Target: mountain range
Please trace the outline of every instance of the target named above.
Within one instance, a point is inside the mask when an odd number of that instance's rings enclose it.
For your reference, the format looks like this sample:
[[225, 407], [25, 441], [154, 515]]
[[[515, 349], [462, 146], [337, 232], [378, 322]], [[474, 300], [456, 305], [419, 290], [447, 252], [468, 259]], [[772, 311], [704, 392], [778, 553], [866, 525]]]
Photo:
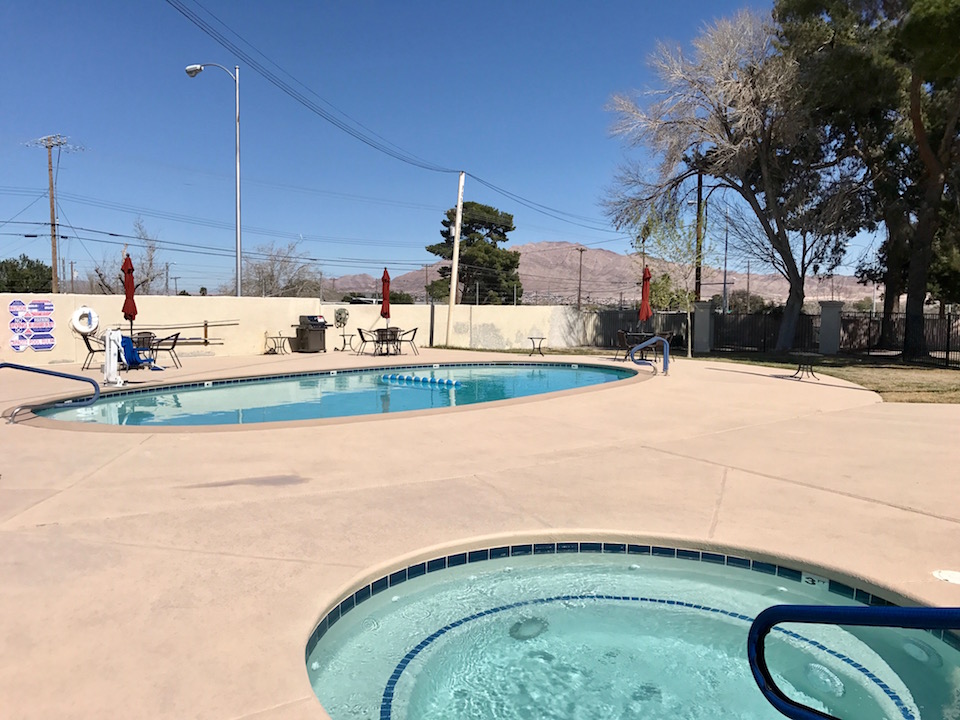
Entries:
[[[543, 241], [511, 247], [520, 253], [519, 274], [523, 289], [522, 304], [576, 304], [579, 286], [582, 303], [607, 305], [632, 304], [639, 299], [643, 260], [640, 254], [621, 254], [605, 249], [564, 242]], [[808, 277], [806, 284], [806, 301], [841, 300], [850, 302], [872, 296], [872, 287], [859, 284], [854, 276], [837, 276], [828, 278]], [[786, 302], [789, 283], [779, 274], [748, 273], [728, 269], [727, 281], [730, 291], [742, 289], [776, 303]], [[391, 276], [391, 289], [408, 293], [421, 302], [425, 295], [424, 285], [439, 278], [438, 269], [448, 263], [440, 261], [419, 270]], [[355, 274], [332, 279], [332, 288], [326, 287], [335, 297], [354, 292], [373, 297], [380, 292], [380, 278], [365, 274]], [[706, 298], [723, 293], [723, 268], [703, 266], [701, 296]], [[648, 255], [646, 260], [654, 276], [666, 272], [676, 280], [679, 276], [674, 265]], [[471, 288], [465, 288], [462, 303], [471, 303]]]

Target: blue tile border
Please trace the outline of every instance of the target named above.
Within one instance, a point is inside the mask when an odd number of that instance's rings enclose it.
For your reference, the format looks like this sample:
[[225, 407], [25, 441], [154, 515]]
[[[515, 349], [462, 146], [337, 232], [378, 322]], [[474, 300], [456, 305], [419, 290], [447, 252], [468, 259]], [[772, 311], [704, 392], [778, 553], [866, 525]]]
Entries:
[[[612, 542], [567, 540], [554, 543], [522, 543], [469, 550], [418, 562], [385, 575], [345, 596], [318, 624], [309, 637], [305, 654], [308, 658], [319, 641], [333, 624], [344, 614], [363, 602], [388, 588], [427, 574], [450, 568], [487, 560], [548, 554], [614, 554], [643, 555], [664, 558], [672, 558], [749, 570], [801, 583], [803, 573], [795, 568], [745, 557], [695, 549]], [[881, 606], [896, 606], [893, 602], [862, 589], [855, 588], [835, 580], [828, 580], [828, 588], [830, 592], [866, 605]], [[942, 634], [943, 641], [960, 650], [960, 635], [947, 631]]]

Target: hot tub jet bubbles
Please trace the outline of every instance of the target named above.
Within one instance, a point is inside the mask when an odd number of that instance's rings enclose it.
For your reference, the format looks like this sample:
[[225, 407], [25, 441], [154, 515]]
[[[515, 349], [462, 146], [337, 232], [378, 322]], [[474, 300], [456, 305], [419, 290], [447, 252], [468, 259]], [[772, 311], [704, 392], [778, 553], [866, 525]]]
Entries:
[[511, 637], [517, 640], [524, 641], [532, 639], [538, 636], [548, 629], [548, 625], [547, 621], [541, 618], [527, 618], [514, 623], [509, 632]]

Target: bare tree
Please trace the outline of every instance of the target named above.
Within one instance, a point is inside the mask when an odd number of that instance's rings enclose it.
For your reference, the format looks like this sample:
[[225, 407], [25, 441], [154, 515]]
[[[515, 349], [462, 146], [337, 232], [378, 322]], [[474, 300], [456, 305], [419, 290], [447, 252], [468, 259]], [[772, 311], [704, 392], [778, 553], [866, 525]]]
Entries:
[[[242, 290], [244, 296], [291, 297], [322, 297], [322, 273], [314, 269], [314, 260], [302, 254], [299, 241], [295, 241], [283, 246], [276, 246], [272, 243], [258, 247], [245, 254], [243, 271]], [[229, 285], [223, 285], [218, 288], [220, 294], [231, 294], [235, 286], [232, 280]]]
[[777, 341], [778, 351], [791, 348], [804, 298], [804, 275], [817, 258], [833, 260], [851, 232], [843, 218], [857, 198], [859, 184], [840, 158], [835, 157], [822, 129], [812, 125], [801, 104], [795, 101], [795, 66], [776, 51], [774, 26], [756, 14], [744, 10], [731, 19], [718, 20], [694, 40], [692, 58], [661, 43], [650, 61], [662, 88], [647, 95], [648, 103], [642, 106], [633, 97], [617, 95], [610, 104], [618, 119], [612, 131], [632, 146], [644, 146], [658, 157], [659, 167], [651, 173], [638, 165], [622, 167], [606, 207], [618, 227], [642, 227], [650, 214], [668, 215], [685, 202], [699, 173], [714, 179], [716, 188], [729, 189], [744, 203], [758, 228], [752, 248], [773, 265], [789, 282], [790, 291]]
[[[140, 217], [134, 221], [134, 234], [136, 239], [133, 245], [140, 250], [130, 253], [134, 266], [135, 287], [138, 294], [155, 294], [154, 284], [163, 274], [157, 259], [157, 238], [149, 233]], [[124, 246], [118, 257], [105, 257], [95, 266], [92, 274], [88, 274], [88, 280], [97, 291], [106, 294], [123, 294], [123, 276], [120, 270], [123, 260], [128, 251], [128, 246]]]

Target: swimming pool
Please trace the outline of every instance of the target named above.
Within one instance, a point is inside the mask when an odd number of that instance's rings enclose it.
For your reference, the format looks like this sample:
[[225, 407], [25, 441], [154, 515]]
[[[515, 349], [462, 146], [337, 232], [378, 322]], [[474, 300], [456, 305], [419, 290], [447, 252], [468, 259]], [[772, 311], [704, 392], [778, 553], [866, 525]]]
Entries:
[[[846, 585], [777, 564], [694, 550], [598, 542], [561, 542], [512, 545], [468, 551], [409, 565], [355, 590], [324, 616], [306, 646], [307, 673], [315, 693], [332, 720], [378, 717], [382, 720], [435, 720], [464, 717], [473, 720], [704, 718], [735, 717], [743, 720], [781, 717], [762, 696], [750, 673], [745, 642], [752, 617], [770, 605], [786, 603], [846, 605], [883, 604], [882, 599]], [[944, 718], [960, 709], [960, 651], [928, 633], [919, 631], [784, 624], [767, 639], [767, 659], [779, 685], [794, 699], [847, 720]]]
[[634, 370], [578, 363], [476, 363], [417, 365], [357, 370], [341, 370], [246, 379], [235, 379], [108, 393], [90, 407], [35, 410], [37, 415], [63, 421], [112, 425], [169, 426], [234, 425], [358, 416], [444, 408], [530, 396], [613, 382], [637, 376]]

